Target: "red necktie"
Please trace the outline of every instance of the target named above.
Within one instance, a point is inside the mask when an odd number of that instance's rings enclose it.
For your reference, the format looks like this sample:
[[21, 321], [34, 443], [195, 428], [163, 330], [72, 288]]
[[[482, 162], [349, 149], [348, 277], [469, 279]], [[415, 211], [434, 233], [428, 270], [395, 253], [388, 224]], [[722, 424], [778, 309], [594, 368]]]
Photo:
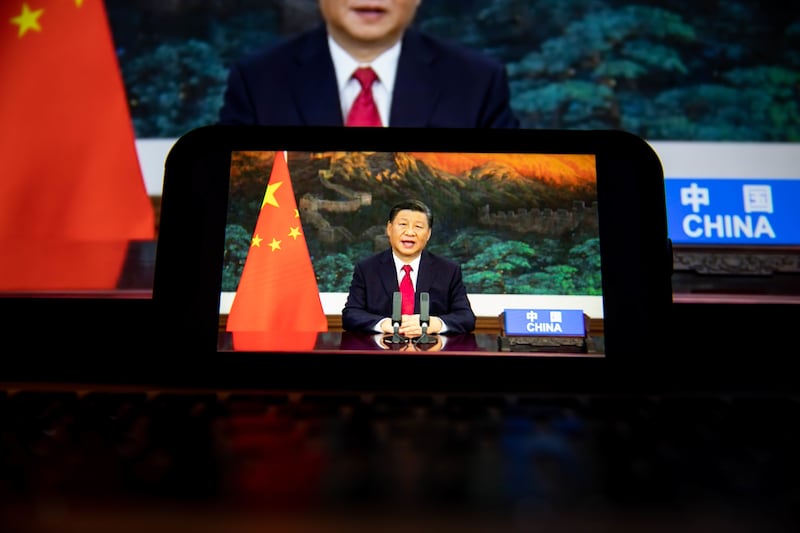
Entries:
[[354, 72], [353, 77], [358, 80], [361, 85], [361, 91], [354, 102], [348, 115], [346, 123], [347, 126], [381, 126], [381, 120], [372, 95], [372, 84], [378, 77], [370, 67], [360, 67]]
[[404, 265], [403, 268], [405, 274], [400, 283], [400, 290], [402, 297], [402, 314], [407, 314], [409, 315], [414, 314], [414, 288], [411, 279], [410, 273], [412, 269], [410, 265]]

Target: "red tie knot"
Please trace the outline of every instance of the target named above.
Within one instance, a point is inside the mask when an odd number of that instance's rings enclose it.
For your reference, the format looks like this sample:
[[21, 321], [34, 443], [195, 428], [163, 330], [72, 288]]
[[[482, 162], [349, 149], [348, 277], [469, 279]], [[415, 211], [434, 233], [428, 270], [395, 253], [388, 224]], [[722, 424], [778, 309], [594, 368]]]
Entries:
[[402, 297], [402, 314], [410, 315], [414, 314], [415, 298], [415, 293], [412, 281], [411, 280], [410, 272], [412, 269], [410, 265], [407, 264], [402, 267], [405, 273], [400, 283], [400, 290]]
[[356, 70], [353, 76], [358, 80], [361, 85], [361, 91], [353, 102], [345, 122], [347, 126], [367, 126], [380, 127], [382, 123], [379, 112], [373, 99], [372, 90], [372, 84], [377, 78], [375, 73], [370, 67], [363, 67]]
[[353, 77], [358, 80], [363, 89], [369, 89], [377, 78], [376, 73], [369, 67], [360, 67], [355, 70]]

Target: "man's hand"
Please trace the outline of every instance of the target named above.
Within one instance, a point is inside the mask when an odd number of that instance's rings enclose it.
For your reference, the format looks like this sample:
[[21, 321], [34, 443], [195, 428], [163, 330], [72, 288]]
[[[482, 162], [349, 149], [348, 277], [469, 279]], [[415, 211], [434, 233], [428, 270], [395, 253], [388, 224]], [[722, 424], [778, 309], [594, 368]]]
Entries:
[[422, 333], [419, 318], [420, 318], [420, 314], [408, 315], [403, 314], [402, 317], [399, 332], [400, 335], [410, 338], [415, 338], [421, 336]]
[[393, 326], [392, 319], [390, 318], [385, 318], [380, 322], [379, 326], [382, 332], [385, 333], [393, 333]]
[[[399, 330], [399, 334], [409, 338], [416, 338], [422, 336], [422, 328], [420, 322], [420, 314], [415, 314], [413, 315], [402, 315], [402, 321]], [[436, 334], [442, 329], [442, 320], [432, 315], [428, 325], [427, 334]]]

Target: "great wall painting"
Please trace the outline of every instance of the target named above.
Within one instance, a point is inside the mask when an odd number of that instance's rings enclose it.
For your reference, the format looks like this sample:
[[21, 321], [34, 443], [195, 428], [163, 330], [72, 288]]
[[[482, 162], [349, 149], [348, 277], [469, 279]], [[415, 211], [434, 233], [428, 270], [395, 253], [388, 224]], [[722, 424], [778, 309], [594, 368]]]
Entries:
[[[331, 152], [319, 153], [289, 152], [288, 163], [304, 231], [322, 292], [345, 290], [354, 262], [365, 255], [386, 247], [385, 226], [390, 205], [407, 197], [419, 198], [430, 205], [435, 215], [434, 230], [429, 249], [454, 257], [464, 265], [473, 265], [476, 254], [499, 242], [522, 243], [530, 256], [530, 269], [558, 264], [554, 257], [533, 257], [545, 249], [550, 256], [569, 256], [577, 246], [596, 237], [598, 232], [594, 156], [568, 155], [453, 154], [396, 152]], [[268, 180], [273, 156], [272, 152], [241, 152], [234, 155], [231, 176], [231, 204], [228, 216], [228, 242], [246, 240], [255, 224], [258, 206]], [[235, 278], [246, 242], [227, 251], [226, 256], [231, 264], [225, 270]], [[513, 280], [509, 279], [501, 286], [503, 291], [515, 291]], [[465, 277], [477, 280], [479, 273], [469, 272], [465, 266]], [[334, 256], [339, 272], [329, 272]], [[517, 272], [517, 277], [524, 278], [524, 272]]]

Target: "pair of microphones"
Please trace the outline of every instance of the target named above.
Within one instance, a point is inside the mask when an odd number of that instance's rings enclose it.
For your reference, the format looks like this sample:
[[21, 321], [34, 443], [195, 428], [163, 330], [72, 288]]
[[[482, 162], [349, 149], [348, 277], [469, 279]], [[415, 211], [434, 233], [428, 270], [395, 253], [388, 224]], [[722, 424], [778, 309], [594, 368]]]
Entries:
[[416, 344], [433, 344], [437, 342], [436, 338], [428, 335], [427, 331], [430, 320], [430, 297], [428, 292], [420, 292], [420, 323], [422, 330], [421, 336], [413, 340], [399, 334], [399, 329], [402, 318], [402, 296], [400, 292], [393, 292], [393, 305], [392, 318], [393, 334], [385, 339], [385, 342], [389, 344], [404, 344], [410, 341]]

